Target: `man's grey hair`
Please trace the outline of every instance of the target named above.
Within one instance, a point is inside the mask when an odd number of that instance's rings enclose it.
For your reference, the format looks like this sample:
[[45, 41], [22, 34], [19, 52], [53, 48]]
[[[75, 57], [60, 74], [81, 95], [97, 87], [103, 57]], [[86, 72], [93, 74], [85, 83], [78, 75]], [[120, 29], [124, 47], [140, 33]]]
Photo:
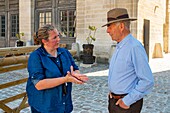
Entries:
[[130, 21], [120, 21], [122, 22], [118, 22], [115, 23], [117, 26], [121, 24], [119, 23], [123, 22], [121, 23], [124, 23], [125, 27], [126, 30], [130, 30]]
[[130, 30], [130, 21], [123, 21], [124, 25], [125, 23], [125, 28], [128, 30]]

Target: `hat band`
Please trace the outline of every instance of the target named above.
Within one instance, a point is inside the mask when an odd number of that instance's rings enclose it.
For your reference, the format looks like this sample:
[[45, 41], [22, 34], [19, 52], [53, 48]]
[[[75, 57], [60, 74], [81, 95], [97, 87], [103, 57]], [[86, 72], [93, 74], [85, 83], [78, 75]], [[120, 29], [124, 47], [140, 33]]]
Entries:
[[123, 14], [125, 15], [121, 15], [115, 18], [107, 18], [108, 22], [110, 21], [117, 20], [125, 18], [129, 18], [128, 14]]

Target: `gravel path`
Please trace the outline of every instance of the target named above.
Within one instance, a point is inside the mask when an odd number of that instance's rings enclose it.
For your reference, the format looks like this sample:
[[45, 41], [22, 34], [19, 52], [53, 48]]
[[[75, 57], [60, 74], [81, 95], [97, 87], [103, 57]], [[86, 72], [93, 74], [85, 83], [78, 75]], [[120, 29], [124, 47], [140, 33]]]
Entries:
[[[72, 113], [108, 113], [107, 106], [108, 103], [107, 100], [108, 89], [107, 84], [108, 64], [97, 64], [94, 66], [86, 68], [84, 67], [80, 67], [80, 71], [88, 76], [89, 76], [89, 82], [83, 85], [78, 85], [74, 84], [72, 93], [73, 99], [74, 109]], [[170, 113], [170, 64], [169, 62], [170, 58], [170, 54], [164, 55], [164, 59], [153, 59], [150, 61], [151, 69], [152, 69], [155, 81], [154, 89], [153, 90], [149, 95], [145, 96], [144, 101], [143, 110], [142, 108], [142, 113]], [[0, 83], [4, 83], [15, 79], [16, 80], [27, 76], [27, 70], [25, 69], [23, 70], [18, 71], [2, 74], [0, 74]], [[0, 99], [7, 97], [25, 90], [25, 84], [2, 90], [0, 90]], [[17, 100], [17, 101], [8, 104], [8, 105], [13, 107], [17, 106], [20, 101], [21, 100]], [[27, 108], [23, 110], [22, 109], [21, 113], [30, 113], [30, 110], [31, 109]], [[3, 111], [0, 108], [0, 113]]]

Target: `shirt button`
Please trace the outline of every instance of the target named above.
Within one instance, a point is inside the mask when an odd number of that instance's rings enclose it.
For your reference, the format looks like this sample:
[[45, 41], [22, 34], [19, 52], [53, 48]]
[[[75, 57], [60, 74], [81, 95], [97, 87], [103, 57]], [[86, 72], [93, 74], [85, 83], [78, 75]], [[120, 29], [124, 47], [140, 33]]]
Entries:
[[58, 63], [58, 60], [57, 61]]
[[62, 103], [65, 105], [65, 102]]

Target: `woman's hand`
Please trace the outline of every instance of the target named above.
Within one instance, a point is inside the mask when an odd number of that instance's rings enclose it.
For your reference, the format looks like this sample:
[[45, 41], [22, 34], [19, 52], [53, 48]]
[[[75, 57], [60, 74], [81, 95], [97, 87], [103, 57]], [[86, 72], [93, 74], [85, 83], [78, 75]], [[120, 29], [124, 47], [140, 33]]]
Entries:
[[88, 81], [88, 77], [85, 75], [77, 73], [73, 71], [73, 66], [70, 67], [71, 71], [72, 72], [67, 72], [67, 74], [65, 78], [66, 78], [66, 82], [72, 82], [78, 84], [82, 84]]
[[65, 75], [66, 82], [71, 82], [77, 84], [83, 84], [84, 82], [78, 79], [71, 75], [71, 74], [68, 70], [66, 77]]
[[71, 76], [72, 76], [78, 80], [83, 82], [84, 83], [88, 81], [88, 77], [85, 75], [76, 73], [72, 73]]
[[74, 70], [73, 72], [73, 66], [70, 66], [71, 73], [71, 77], [72, 76], [79, 80], [83, 82], [87, 82], [88, 81], [88, 77], [85, 75], [78, 73], [77, 74]]

